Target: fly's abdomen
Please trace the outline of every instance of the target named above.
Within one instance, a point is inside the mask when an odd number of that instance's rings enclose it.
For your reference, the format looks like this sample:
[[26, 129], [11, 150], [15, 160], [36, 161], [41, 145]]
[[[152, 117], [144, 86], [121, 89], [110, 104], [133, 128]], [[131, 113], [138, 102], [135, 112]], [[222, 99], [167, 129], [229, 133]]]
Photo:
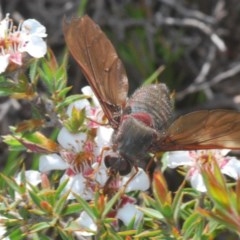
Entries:
[[124, 111], [124, 114], [139, 113], [146, 113], [150, 115], [152, 119], [155, 128], [159, 130], [165, 125], [172, 116], [172, 108], [173, 110], [172, 102], [170, 98], [169, 90], [165, 84], [154, 84], [150, 85], [144, 86], [136, 90], [129, 100], [126, 107]]

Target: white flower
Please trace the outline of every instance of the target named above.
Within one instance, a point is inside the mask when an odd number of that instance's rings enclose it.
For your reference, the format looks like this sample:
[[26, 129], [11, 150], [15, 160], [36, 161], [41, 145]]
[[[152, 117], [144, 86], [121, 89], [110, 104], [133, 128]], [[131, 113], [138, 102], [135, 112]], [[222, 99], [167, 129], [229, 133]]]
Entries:
[[[40, 183], [42, 182], [41, 175], [42, 174], [38, 171], [32, 170], [28, 170], [24, 172], [24, 176], [26, 180], [26, 186], [29, 191], [31, 189], [30, 185], [36, 186]], [[22, 172], [19, 172], [15, 178], [16, 183], [19, 185], [21, 184], [22, 180]], [[21, 195], [17, 192], [15, 192], [15, 199], [22, 199]]]
[[101, 126], [100, 125], [97, 129], [97, 133], [95, 138], [95, 142], [97, 146], [97, 148], [95, 154], [101, 154], [102, 149], [105, 147], [109, 147], [110, 145], [113, 132], [113, 129], [109, 127]]
[[39, 171], [42, 172], [46, 172], [54, 170], [65, 170], [70, 166], [57, 154], [49, 154], [45, 155], [41, 155], [39, 159]]
[[[32, 184], [30, 185], [37, 186], [41, 181], [41, 173], [37, 171], [33, 170], [28, 170], [24, 172], [26, 173], [25, 174], [26, 182]], [[18, 174], [15, 179], [18, 184], [22, 183], [21, 182], [21, 179], [22, 173], [18, 173]]]
[[61, 183], [67, 179], [68, 181], [66, 186], [63, 192], [67, 192], [67, 191], [71, 190], [70, 195], [69, 193], [68, 199], [75, 199], [75, 197], [73, 194], [73, 193], [78, 195], [85, 200], [92, 200], [94, 196], [93, 190], [91, 188], [88, 184], [87, 179], [80, 173], [76, 174], [71, 176], [71, 175], [64, 174], [61, 179], [60, 182]]
[[[88, 92], [90, 91], [89, 95], [87, 95], [93, 99], [93, 105], [91, 105], [89, 101], [86, 99], [81, 99], [74, 102], [69, 105], [66, 112], [67, 112], [67, 114], [70, 118], [72, 115], [72, 113], [73, 107], [78, 110], [80, 111], [84, 109], [85, 109], [85, 113], [87, 118], [85, 122], [86, 125], [90, 128], [98, 128], [100, 125], [102, 123], [104, 114], [97, 100], [97, 99], [89, 89], [92, 89], [88, 86], [85, 87], [81, 90], [83, 91], [88, 90]], [[95, 97], [95, 102], [94, 100]]]
[[87, 96], [91, 97], [93, 101], [94, 105], [94, 106], [99, 107], [100, 105], [100, 104], [97, 98], [93, 92], [90, 86], [86, 86], [81, 89], [82, 93], [86, 95]]
[[12, 21], [9, 17], [8, 13], [5, 18], [0, 23], [0, 61], [1, 59], [0, 73], [2, 73], [7, 69], [9, 64], [14, 64], [20, 66], [23, 64], [24, 54], [26, 52], [32, 57], [36, 58], [40, 58], [44, 56], [47, 51], [47, 47], [46, 43], [42, 38], [47, 36], [46, 32], [46, 28], [34, 19], [30, 19], [26, 20], [21, 24], [17, 27], [13, 26]]
[[[109, 212], [108, 216], [106, 217], [116, 218], [116, 220], [121, 220], [125, 226], [128, 226], [134, 219], [134, 228], [137, 228], [143, 219], [143, 212], [140, 211], [137, 207], [136, 203], [136, 199], [128, 196], [126, 195], [122, 195], [124, 196], [121, 196], [115, 210]], [[79, 217], [75, 220], [76, 222], [79, 226], [80, 230], [74, 233], [76, 233], [80, 236], [89, 236], [96, 235], [98, 229], [97, 225], [91, 217], [84, 211], [82, 212], [81, 212]], [[117, 222], [114, 222], [113, 225], [117, 225]]]
[[6, 69], [9, 63], [10, 54], [1, 55], [1, 52], [0, 54], [0, 73], [4, 72]]
[[[59, 182], [62, 182], [68, 179], [68, 182], [64, 191], [71, 191], [67, 199], [71, 199], [75, 198], [73, 194], [77, 194], [84, 198], [85, 200], [89, 200], [93, 198], [93, 190], [89, 184], [89, 175], [96, 176], [97, 179], [92, 184], [93, 186], [97, 184], [103, 185], [106, 181], [107, 177], [107, 171], [106, 167], [99, 167], [98, 158], [96, 154], [101, 152], [100, 148], [102, 147], [101, 141], [98, 140], [99, 148], [93, 139], [89, 141], [87, 132], [72, 133], [67, 130], [64, 126], [59, 132], [57, 139], [61, 147], [60, 148], [59, 154], [54, 154], [42, 155], [39, 160], [39, 171], [46, 172], [54, 170], [66, 170]], [[67, 108], [67, 113], [70, 117], [73, 107], [77, 108], [79, 110], [86, 108], [91, 107], [89, 101], [85, 99], [74, 102]], [[102, 182], [101, 178], [104, 178], [104, 183]]]
[[63, 149], [60, 151], [60, 155], [56, 154], [52, 154], [42, 155], [39, 160], [39, 170], [42, 172], [46, 172], [54, 170], [66, 170], [62, 177], [60, 183], [67, 179], [68, 181], [65, 191], [71, 190], [68, 200], [74, 198], [73, 193], [81, 195], [85, 200], [92, 199], [92, 189], [87, 186], [85, 175], [92, 173], [91, 165], [92, 163], [85, 159], [84, 154], [81, 161], [81, 153], [85, 153], [84, 152], [85, 145], [87, 140], [87, 135], [84, 133], [73, 134], [69, 132], [66, 128], [62, 128], [59, 133], [58, 137], [58, 141]]
[[[120, 187], [125, 187], [125, 192], [138, 191], [146, 191], [150, 186], [150, 181], [148, 176], [142, 169], [138, 168], [137, 170], [134, 168], [131, 173], [123, 177], [117, 175], [109, 178], [109, 170], [105, 165], [104, 160], [104, 156], [113, 152], [111, 142], [113, 131], [112, 127], [102, 126], [97, 123], [93, 124], [87, 124], [92, 121], [90, 119], [97, 121], [97, 117], [96, 112], [102, 111], [100, 105], [96, 106], [92, 106], [88, 100], [82, 99], [70, 104], [67, 110], [67, 115], [71, 117], [73, 107], [79, 110], [86, 109], [87, 117], [84, 123], [89, 131], [74, 133], [69, 132], [67, 128], [63, 127], [59, 132], [57, 139], [60, 145], [59, 154], [54, 154], [42, 155], [39, 160], [39, 170], [42, 172], [48, 172], [54, 170], [63, 170], [65, 171], [60, 181], [61, 182], [68, 180], [66, 187], [63, 191], [70, 191], [68, 198], [71, 199], [75, 198], [74, 194], [80, 195], [83, 199], [88, 200], [93, 199], [96, 189], [108, 187], [111, 190], [118, 191]], [[82, 91], [93, 98], [94, 96], [89, 87], [85, 87]], [[105, 186], [109, 181], [109, 185]], [[119, 154], [116, 151], [115, 154]]]
[[22, 24], [22, 33], [24, 33], [30, 37], [32, 37], [33, 36], [42, 38], [47, 37], [46, 30], [47, 29], [36, 20], [34, 19], [27, 19], [29, 20], [25, 20]]
[[143, 213], [139, 210], [138, 210], [136, 205], [131, 203], [127, 203], [122, 206], [122, 207], [118, 209], [116, 216], [119, 219], [123, 222], [125, 226], [128, 226], [133, 219], [134, 219], [134, 226], [136, 229], [138, 225], [139, 225], [143, 218]]
[[222, 163], [223, 164], [219, 167], [221, 167], [221, 171], [222, 173], [231, 177], [236, 180], [239, 179], [240, 175], [240, 162], [237, 158], [233, 157], [226, 157], [226, 161]]
[[75, 133], [70, 133], [64, 126], [60, 131], [58, 135], [57, 139], [60, 144], [64, 149], [77, 153], [83, 150], [83, 148], [84, 144], [87, 139], [87, 134], [82, 132], [74, 134]]
[[71, 117], [73, 108], [74, 107], [79, 110], [81, 110], [85, 108], [85, 109], [89, 107], [90, 107], [90, 102], [86, 99], [80, 99], [82, 100], [78, 100], [74, 102], [69, 105], [66, 112], [69, 117]]
[[81, 230], [77, 232], [75, 232], [81, 236], [91, 236], [96, 234], [97, 230], [97, 226], [96, 224], [90, 216], [84, 211], [80, 214], [79, 218], [76, 221], [79, 226]]
[[6, 14], [6, 16], [2, 21], [1, 19], [0, 26], [0, 38], [3, 39], [5, 38], [8, 33], [8, 29], [10, 24], [9, 14]]
[[125, 192], [136, 191], [146, 191], [150, 186], [150, 181], [149, 177], [145, 171], [143, 169], [139, 168], [137, 169], [137, 173], [134, 167], [133, 170], [129, 175], [123, 177], [122, 182], [123, 187], [127, 183]]
[[230, 151], [225, 149], [223, 150], [209, 150], [187, 151], [182, 151], [168, 152], [166, 157], [167, 163], [168, 168], [175, 168], [179, 166], [185, 166], [188, 170], [187, 177], [190, 181], [192, 187], [201, 192], [206, 192], [207, 190], [200, 172], [200, 167], [203, 162], [209, 159], [209, 157], [214, 157], [218, 164], [222, 173], [227, 175], [235, 179], [238, 179], [240, 175], [240, 163], [235, 157], [225, 156]]

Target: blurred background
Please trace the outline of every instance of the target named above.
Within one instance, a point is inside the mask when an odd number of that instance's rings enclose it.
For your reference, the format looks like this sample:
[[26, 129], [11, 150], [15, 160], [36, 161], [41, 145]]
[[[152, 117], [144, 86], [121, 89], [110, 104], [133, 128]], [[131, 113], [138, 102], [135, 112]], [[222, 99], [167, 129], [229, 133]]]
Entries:
[[[158, 78], [159, 81], [166, 83], [175, 95], [176, 112], [180, 114], [186, 112], [199, 109], [225, 108], [239, 110], [240, 104], [240, 1], [236, 0], [143, 0], [136, 1], [130, 0], [25, 0], [2, 0], [0, 3], [2, 19], [9, 12], [16, 23], [24, 19], [35, 18], [46, 26], [48, 35], [47, 40], [60, 62], [66, 50], [62, 30], [62, 24], [64, 17], [69, 18], [82, 15], [86, 13], [98, 23], [111, 40], [124, 64], [129, 78], [130, 94], [155, 72], [161, 65], [165, 68]], [[25, 101], [11, 101], [7, 98], [0, 98], [0, 131], [1, 135], [8, 133], [8, 126], [27, 118], [31, 115]], [[74, 85], [72, 93], [79, 93], [82, 86], [87, 84], [75, 62], [70, 57], [69, 66], [69, 85]], [[5, 152], [5, 146], [0, 141], [0, 154]]]
[[[177, 111], [187, 111], [199, 108], [231, 108], [238, 109], [240, 100], [240, 83], [239, 79], [240, 73], [240, 2], [236, 0], [190, 0], [142, 0], [138, 1], [130, 0], [27, 0], [1, 0], [1, 6], [2, 18], [7, 12], [17, 22], [23, 19], [34, 18], [46, 26], [48, 35], [47, 42], [58, 57], [62, 57], [65, 46], [62, 31], [62, 23], [64, 16], [68, 18], [86, 13], [92, 17], [103, 29], [112, 41], [126, 68], [129, 79], [131, 92], [139, 86], [157, 69], [161, 66], [165, 68], [158, 80], [166, 83], [175, 94]], [[72, 61], [69, 65], [69, 84], [74, 84], [74, 92], [79, 92], [81, 86], [86, 84], [77, 65]]]

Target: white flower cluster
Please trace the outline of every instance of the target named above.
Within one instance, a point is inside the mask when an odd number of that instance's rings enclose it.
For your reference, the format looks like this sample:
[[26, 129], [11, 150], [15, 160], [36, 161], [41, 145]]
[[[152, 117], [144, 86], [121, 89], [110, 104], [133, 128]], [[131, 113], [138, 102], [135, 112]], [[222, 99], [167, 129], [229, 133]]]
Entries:
[[[86, 118], [84, 123], [87, 127], [87, 131], [75, 133], [70, 132], [65, 126], [61, 128], [57, 138], [61, 149], [59, 154], [50, 154], [42, 155], [39, 160], [39, 169], [40, 173], [46, 174], [53, 170], [63, 170], [64, 172], [60, 180], [60, 183], [68, 179], [64, 192], [70, 192], [68, 199], [74, 199], [76, 194], [87, 200], [94, 200], [95, 193], [100, 189], [104, 189], [109, 179], [109, 172], [104, 163], [104, 159], [103, 148], [111, 148], [111, 137], [113, 132], [112, 128], [100, 124], [103, 113], [99, 103], [95, 97], [90, 87], [87, 86], [82, 89], [82, 93], [91, 97], [93, 104], [86, 99], [79, 100], [71, 104], [66, 111], [68, 116], [71, 117], [73, 108], [80, 110], [85, 109]], [[146, 191], [150, 186], [150, 181], [148, 175], [140, 168], [136, 171], [134, 167], [132, 172], [126, 176], [117, 176], [112, 179], [109, 185], [116, 192], [124, 186], [126, 193], [133, 191]], [[119, 201], [117, 210], [111, 212], [112, 216], [120, 220], [127, 226], [134, 217], [136, 226], [141, 220], [143, 216], [142, 212], [136, 208], [136, 199], [123, 195]], [[97, 226], [86, 212], [82, 212], [76, 221], [83, 230], [78, 233], [81, 235], [90, 235], [97, 231]], [[26, 170], [26, 176], [27, 182], [39, 184], [39, 171], [31, 171], [30, 175]], [[95, 130], [95, 138], [89, 137], [91, 130]]]
[[0, 73], [4, 73], [11, 64], [19, 66], [23, 65], [24, 53], [28, 53], [31, 57], [36, 58], [40, 58], [44, 56], [47, 51], [47, 47], [46, 42], [42, 39], [47, 36], [46, 32], [46, 28], [42, 25], [35, 19], [30, 19], [23, 21], [18, 27], [14, 27], [12, 19], [9, 18], [9, 14], [7, 14], [5, 18], [0, 22]]
[[240, 176], [240, 161], [235, 157], [227, 156], [230, 150], [225, 149], [223, 150], [209, 150], [187, 151], [179, 151], [171, 152], [167, 153], [166, 157], [167, 161], [167, 166], [170, 168], [175, 168], [179, 166], [185, 166], [187, 169], [187, 177], [191, 184], [193, 188], [201, 192], [206, 192], [207, 190], [202, 177], [200, 169], [202, 162], [202, 160], [207, 159], [212, 156], [216, 161], [222, 173], [227, 175], [237, 180]]

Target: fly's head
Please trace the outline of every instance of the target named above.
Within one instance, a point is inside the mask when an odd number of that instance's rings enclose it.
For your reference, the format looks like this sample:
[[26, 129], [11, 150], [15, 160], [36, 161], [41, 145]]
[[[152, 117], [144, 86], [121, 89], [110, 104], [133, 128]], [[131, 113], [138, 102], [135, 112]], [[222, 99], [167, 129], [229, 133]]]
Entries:
[[133, 165], [132, 166], [132, 162], [126, 158], [125, 158], [122, 156], [117, 152], [116, 152], [110, 151], [112, 152], [107, 153], [104, 158], [105, 166], [110, 169], [110, 170], [113, 174], [117, 174], [118, 173], [122, 176], [124, 176], [130, 173]]

